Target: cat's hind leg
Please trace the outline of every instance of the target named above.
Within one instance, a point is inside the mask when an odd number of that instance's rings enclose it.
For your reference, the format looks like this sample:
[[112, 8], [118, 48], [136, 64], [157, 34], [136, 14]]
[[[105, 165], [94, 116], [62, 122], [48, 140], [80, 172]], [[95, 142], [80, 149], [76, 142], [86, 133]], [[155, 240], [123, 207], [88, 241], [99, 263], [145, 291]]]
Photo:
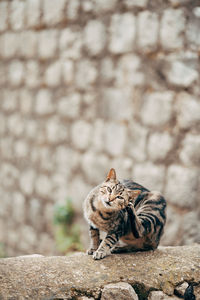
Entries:
[[100, 243], [99, 232], [99, 230], [98, 229], [91, 226], [90, 226], [89, 230], [90, 236], [90, 247], [87, 251], [88, 256], [89, 255], [92, 255], [98, 248]]

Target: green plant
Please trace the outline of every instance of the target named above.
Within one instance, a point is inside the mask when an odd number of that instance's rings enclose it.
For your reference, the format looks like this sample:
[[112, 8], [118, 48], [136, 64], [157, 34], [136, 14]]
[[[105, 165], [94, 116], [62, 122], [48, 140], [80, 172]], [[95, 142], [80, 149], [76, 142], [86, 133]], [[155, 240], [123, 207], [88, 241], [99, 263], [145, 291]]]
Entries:
[[56, 205], [55, 207], [54, 214], [55, 234], [56, 244], [59, 251], [65, 254], [69, 252], [82, 250], [82, 246], [80, 240], [80, 229], [78, 225], [74, 223], [75, 219], [75, 212], [72, 203], [71, 199], [67, 198], [65, 204], [63, 205]]

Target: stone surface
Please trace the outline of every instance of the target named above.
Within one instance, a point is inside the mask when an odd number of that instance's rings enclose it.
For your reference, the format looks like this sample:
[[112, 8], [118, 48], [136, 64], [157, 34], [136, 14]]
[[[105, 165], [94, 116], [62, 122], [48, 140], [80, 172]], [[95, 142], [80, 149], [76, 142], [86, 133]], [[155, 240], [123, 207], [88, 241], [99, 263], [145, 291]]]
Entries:
[[75, 80], [77, 87], [78, 88], [83, 90], [88, 89], [94, 84], [97, 78], [97, 70], [95, 65], [96, 64], [86, 59], [85, 60], [81, 60], [81, 61], [78, 66], [77, 71], [75, 78]]
[[[1, 259], [0, 264], [0, 274], [4, 277], [0, 281], [1, 298], [23, 297], [27, 297], [32, 299], [41, 297], [46, 298], [69, 298], [87, 295], [98, 298], [103, 287], [109, 284], [113, 284], [119, 286], [127, 286], [126, 281], [132, 286], [137, 288], [138, 297], [142, 297], [147, 299], [149, 292], [153, 289], [159, 290], [168, 295], [173, 295], [175, 287], [184, 281], [198, 283], [200, 279], [199, 268], [199, 254], [200, 248], [198, 244], [193, 246], [173, 247], [161, 248], [153, 252], [139, 252], [131, 254], [112, 255], [101, 261], [96, 262], [89, 256], [80, 253], [70, 256], [47, 257], [41, 256], [25, 256], [13, 258]], [[131, 290], [129, 284], [126, 292]], [[28, 242], [33, 242], [32, 237]], [[143, 272], [144, 267], [148, 272]], [[77, 261], [79, 262], [77, 269]], [[25, 230], [30, 230], [26, 227]]]
[[172, 203], [181, 207], [187, 207], [191, 208], [191, 207], [195, 206], [197, 199], [198, 176], [197, 170], [189, 169], [188, 168], [177, 165], [172, 165], [168, 168], [167, 177], [167, 181], [165, 193], [169, 203]]
[[133, 50], [136, 28], [136, 23], [134, 15], [130, 13], [126, 13], [124, 14], [116, 14], [112, 16], [110, 31], [111, 37], [109, 47], [110, 52], [114, 54], [118, 54], [127, 52]]
[[119, 283], [105, 285], [102, 291], [101, 299], [104, 300], [110, 299], [111, 300], [138, 300], [138, 297], [131, 285], [127, 283], [123, 282], [119, 282]]
[[96, 55], [100, 54], [103, 50], [105, 46], [106, 42], [106, 31], [105, 27], [102, 22], [100, 22], [96, 20], [93, 20], [89, 21], [85, 28], [83, 33], [84, 37], [84, 43], [87, 50], [91, 55]]
[[105, 150], [110, 154], [114, 156], [123, 153], [126, 144], [127, 132], [126, 127], [122, 124], [115, 123], [113, 122], [109, 122], [107, 126], [107, 130], [105, 132]]
[[200, 146], [200, 137], [199, 135], [187, 134], [184, 139], [182, 143], [182, 149], [179, 156], [184, 165], [189, 166], [193, 165], [194, 166], [198, 166], [200, 162], [200, 150], [199, 152]]
[[169, 133], [165, 132], [161, 133], [153, 133], [149, 138], [148, 144], [147, 146], [147, 150], [149, 158], [153, 161], [161, 160], [166, 159], [167, 156], [170, 151], [172, 150], [174, 142], [173, 138]]
[[66, 1], [67, 0], [58, 0], [55, 7], [54, 3], [50, 0], [44, 0], [42, 4], [43, 4], [43, 20], [45, 24], [50, 25], [55, 25], [61, 21], [63, 21], [62, 20], [64, 16], [64, 12]]
[[150, 292], [148, 299], [149, 300], [177, 300], [180, 298], [173, 296], [169, 296], [164, 293], [161, 291], [154, 291]]
[[78, 149], [83, 150], [87, 148], [90, 144], [91, 140], [92, 127], [89, 123], [82, 120], [81, 120], [74, 123], [71, 128], [71, 138], [73, 143]]
[[57, 31], [52, 29], [53, 30], [45, 30], [39, 33], [38, 52], [39, 57], [43, 59], [47, 59], [51, 58], [55, 55], [57, 46]]
[[179, 9], [172, 9], [168, 8], [170, 9], [165, 10], [161, 21], [161, 25], [160, 34], [161, 44], [164, 49], [169, 50], [180, 49], [183, 45], [184, 41], [183, 34], [185, 29], [185, 25], [186, 19], [183, 10]]

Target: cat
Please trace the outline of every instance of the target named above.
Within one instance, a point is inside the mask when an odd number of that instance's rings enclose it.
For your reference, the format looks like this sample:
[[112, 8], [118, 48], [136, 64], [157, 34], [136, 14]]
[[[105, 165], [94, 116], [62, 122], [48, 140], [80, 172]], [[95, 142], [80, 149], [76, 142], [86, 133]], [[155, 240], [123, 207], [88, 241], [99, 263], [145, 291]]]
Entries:
[[[84, 215], [90, 226], [89, 230], [91, 242], [89, 250], [87, 252], [88, 255], [93, 255], [94, 260], [98, 260], [103, 258], [111, 253], [116, 253], [121, 251], [149, 250], [153, 250], [157, 248], [161, 237], [166, 220], [166, 201], [159, 191], [150, 191], [142, 186], [130, 180], [124, 180], [121, 182], [117, 179], [115, 170], [112, 168], [109, 172], [105, 181], [101, 184], [95, 187], [88, 195], [85, 200], [83, 205]], [[100, 231], [106, 232], [106, 236], [101, 242], [100, 237]], [[121, 247], [117, 247], [120, 241], [124, 245]]]

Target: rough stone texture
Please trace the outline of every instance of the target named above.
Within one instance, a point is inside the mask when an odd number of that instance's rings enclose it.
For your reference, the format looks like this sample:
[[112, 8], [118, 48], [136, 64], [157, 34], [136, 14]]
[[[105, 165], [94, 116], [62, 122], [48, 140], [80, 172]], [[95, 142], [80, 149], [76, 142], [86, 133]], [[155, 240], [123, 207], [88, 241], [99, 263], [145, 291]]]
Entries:
[[[161, 1], [133, 0], [58, 0], [56, 5], [50, 0], [1, 0], [0, 5], [0, 211], [1, 218], [0, 241], [4, 246], [7, 256], [37, 252], [50, 255], [55, 252], [54, 232], [52, 222], [55, 203], [62, 203], [70, 197], [80, 220], [82, 213], [82, 202], [91, 188], [103, 181], [110, 167], [115, 167], [119, 178], [131, 178], [152, 189], [161, 190], [166, 198], [168, 205], [168, 220], [162, 240], [163, 245], [181, 245], [199, 241], [200, 208], [199, 201], [199, 179], [200, 89], [199, 62], [200, 40], [200, 10], [198, 1], [179, 0]], [[82, 238], [87, 248], [86, 233]]]
[[45, 257], [38, 255], [23, 256], [14, 258], [0, 259], [0, 295], [2, 299], [24, 297], [28, 299], [80, 299], [77, 297], [92, 297], [96, 299], [171, 299], [175, 300], [174, 291], [183, 281], [192, 282], [198, 285], [200, 280], [199, 263], [199, 259], [200, 245], [192, 245], [194, 246], [174, 247], [162, 247], [155, 251], [141, 252], [130, 254], [112, 255], [100, 261], [95, 262], [92, 257], [80, 253], [70, 256]]

